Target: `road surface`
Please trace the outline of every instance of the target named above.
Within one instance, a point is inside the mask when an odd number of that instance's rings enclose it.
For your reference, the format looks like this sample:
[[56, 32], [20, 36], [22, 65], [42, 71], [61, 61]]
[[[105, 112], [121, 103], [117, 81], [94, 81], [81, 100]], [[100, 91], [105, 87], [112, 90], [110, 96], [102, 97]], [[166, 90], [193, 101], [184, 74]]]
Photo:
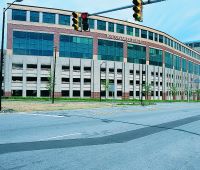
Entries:
[[20, 113], [4, 114], [0, 115], [0, 170], [15, 169], [29, 170], [33, 169], [72, 170], [130, 170], [144, 170], [148, 169], [157, 170], [200, 170], [200, 103], [172, 103], [166, 104], [164, 103], [155, 105], [142, 107], [143, 106], [133, 106], [106, 108], [77, 110], [45, 112]]

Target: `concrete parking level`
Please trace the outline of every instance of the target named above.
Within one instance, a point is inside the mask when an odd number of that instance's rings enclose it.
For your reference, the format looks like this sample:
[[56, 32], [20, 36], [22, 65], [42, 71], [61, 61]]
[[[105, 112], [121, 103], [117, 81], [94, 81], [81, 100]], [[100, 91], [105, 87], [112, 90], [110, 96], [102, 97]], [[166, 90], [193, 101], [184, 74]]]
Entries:
[[23, 170], [38, 169], [89, 170], [105, 170], [109, 169], [114, 170], [141, 170], [147, 169], [158, 170], [199, 170], [200, 164], [200, 103], [163, 103], [160, 104], [142, 107], [143, 106], [130, 106], [107, 108], [71, 110], [61, 111], [42, 112], [2, 114], [0, 114], [0, 169], [21, 169]]

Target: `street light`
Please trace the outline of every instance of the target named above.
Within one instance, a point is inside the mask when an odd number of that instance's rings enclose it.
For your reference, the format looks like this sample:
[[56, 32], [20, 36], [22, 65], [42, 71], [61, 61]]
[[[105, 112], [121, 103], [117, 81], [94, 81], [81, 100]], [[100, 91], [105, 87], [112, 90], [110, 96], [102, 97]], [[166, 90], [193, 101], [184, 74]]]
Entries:
[[56, 55], [57, 51], [57, 47], [55, 45], [54, 48], [54, 55], [53, 68], [53, 81], [52, 94], [52, 104], [54, 104], [54, 100], [55, 96], [54, 94], [55, 90], [55, 79], [56, 65], [56, 60], [57, 56]]
[[100, 103], [101, 101], [101, 66], [107, 62], [103, 61], [100, 65]]
[[0, 112], [2, 108], [1, 104], [2, 96], [2, 69], [3, 65], [4, 49], [4, 38], [5, 22], [5, 13], [10, 7], [11, 6], [16, 2], [21, 2], [24, 0], [14, 0], [16, 1], [12, 1], [14, 2], [10, 4], [7, 8], [3, 8], [3, 14], [2, 29], [2, 34], [1, 49], [1, 53], [0, 68]]

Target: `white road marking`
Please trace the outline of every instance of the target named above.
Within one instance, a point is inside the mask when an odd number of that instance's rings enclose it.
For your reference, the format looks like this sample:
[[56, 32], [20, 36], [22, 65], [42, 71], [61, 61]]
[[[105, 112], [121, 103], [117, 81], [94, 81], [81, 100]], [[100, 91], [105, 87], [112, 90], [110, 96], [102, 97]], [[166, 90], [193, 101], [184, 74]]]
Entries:
[[74, 133], [72, 134], [68, 134], [57, 136], [52, 137], [44, 139], [39, 140], [41, 141], [44, 141], [54, 139], [67, 137], [71, 136], [80, 135], [83, 133]]
[[53, 117], [64, 117], [66, 116], [56, 115], [52, 115], [44, 114], [40, 114], [26, 113], [19, 113], [17, 114], [27, 115], [40, 116]]

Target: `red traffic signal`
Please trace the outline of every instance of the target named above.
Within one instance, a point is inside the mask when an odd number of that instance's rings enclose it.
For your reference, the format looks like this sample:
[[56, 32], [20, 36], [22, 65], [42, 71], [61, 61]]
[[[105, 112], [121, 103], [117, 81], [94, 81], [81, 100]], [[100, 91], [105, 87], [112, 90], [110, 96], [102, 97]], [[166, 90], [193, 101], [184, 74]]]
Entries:
[[86, 13], [81, 13], [82, 23], [82, 27], [84, 31], [87, 31], [89, 29], [88, 18], [88, 13], [84, 12]]

